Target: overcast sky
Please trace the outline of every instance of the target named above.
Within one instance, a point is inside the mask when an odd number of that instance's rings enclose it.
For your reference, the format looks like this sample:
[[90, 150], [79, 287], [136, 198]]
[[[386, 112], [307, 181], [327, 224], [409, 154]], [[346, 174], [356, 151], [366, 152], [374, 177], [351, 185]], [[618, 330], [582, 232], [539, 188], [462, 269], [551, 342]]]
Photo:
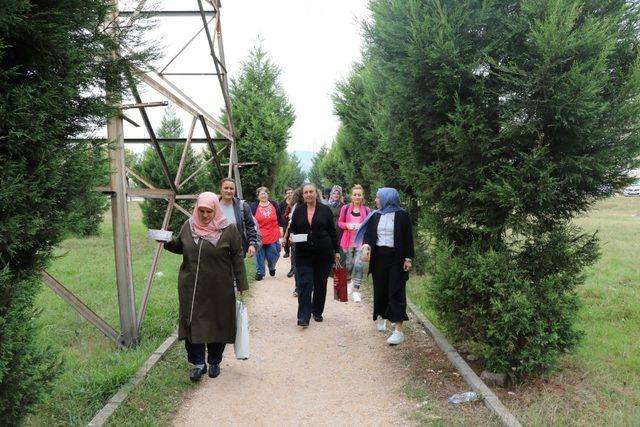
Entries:
[[[367, 17], [367, 0], [222, 0], [222, 28], [227, 68], [232, 77], [238, 74], [240, 65], [259, 38], [269, 56], [281, 69], [281, 82], [287, 96], [294, 107], [297, 118], [292, 128], [288, 150], [318, 151], [323, 144], [330, 145], [336, 133], [339, 123], [333, 112], [331, 97], [336, 83], [348, 75], [354, 62], [359, 60], [363, 40], [361, 21]], [[157, 28], [148, 35], [158, 42], [166, 57], [157, 64], [160, 68], [202, 27], [201, 17], [159, 19]], [[217, 117], [222, 104], [215, 76], [195, 77], [174, 76], [170, 78], [197, 102]], [[214, 69], [203, 32], [166, 71], [176, 72], [210, 72]], [[197, 2], [189, 0], [165, 0], [158, 3], [160, 9], [171, 10], [191, 8], [197, 10]], [[127, 125], [125, 129], [126, 138], [147, 136], [144, 130]], [[144, 102], [164, 99], [150, 89], [143, 93]], [[153, 122], [158, 123], [162, 114], [162, 108], [154, 108], [151, 116]], [[120, 9], [129, 9], [138, 2], [123, 1]], [[187, 129], [190, 119], [188, 115], [182, 115]], [[130, 113], [131, 118], [137, 121], [137, 113]]]

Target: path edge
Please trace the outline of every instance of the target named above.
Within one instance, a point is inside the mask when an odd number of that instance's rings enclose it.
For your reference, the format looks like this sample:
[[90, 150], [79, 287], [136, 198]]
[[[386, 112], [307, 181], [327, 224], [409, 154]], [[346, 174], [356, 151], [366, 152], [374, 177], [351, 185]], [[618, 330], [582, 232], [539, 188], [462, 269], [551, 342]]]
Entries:
[[93, 427], [100, 427], [104, 425], [109, 418], [127, 398], [130, 393], [146, 376], [149, 372], [178, 339], [178, 332], [176, 328], [171, 334], [150, 356], [129, 381], [120, 388], [117, 393], [113, 395], [105, 405], [93, 418], [87, 425]]
[[478, 376], [440, 332], [426, 317], [414, 303], [407, 296], [407, 304], [410, 310], [422, 325], [431, 335], [440, 349], [445, 353], [448, 358], [462, 376], [475, 392], [483, 396], [483, 401], [486, 407], [496, 415], [505, 427], [522, 427], [521, 423], [517, 419], [482, 380]]

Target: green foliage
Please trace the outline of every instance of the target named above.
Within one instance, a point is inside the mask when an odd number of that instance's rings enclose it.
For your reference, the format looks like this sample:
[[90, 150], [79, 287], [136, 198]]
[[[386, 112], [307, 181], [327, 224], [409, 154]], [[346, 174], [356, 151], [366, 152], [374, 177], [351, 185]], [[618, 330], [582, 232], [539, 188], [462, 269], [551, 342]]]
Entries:
[[533, 238], [521, 245], [517, 251], [486, 249], [479, 243], [460, 249], [439, 244], [434, 252], [433, 281], [429, 290], [432, 303], [445, 327], [457, 338], [474, 342], [478, 353], [486, 359], [487, 368], [493, 372], [509, 372], [517, 377], [545, 373], [557, 366], [559, 356], [576, 344], [580, 335], [573, 327], [578, 309], [576, 287], [584, 282], [581, 270], [596, 259], [596, 237], [578, 234], [576, 230], [558, 230]]
[[[640, 323], [640, 271], [636, 267], [638, 218], [634, 216], [640, 209], [640, 197], [612, 197], [597, 203], [587, 215], [576, 218], [573, 222], [591, 233], [597, 232], [602, 245], [602, 255], [594, 265], [586, 269], [586, 283], [577, 288], [580, 306], [576, 328], [585, 332], [574, 354], [563, 356], [560, 364], [561, 372], [545, 377], [545, 382], [534, 381], [524, 384], [516, 398], [509, 401], [509, 409], [524, 425], [539, 426], [633, 425], [640, 416], [640, 408], [637, 401], [640, 394], [640, 353], [636, 350], [638, 342], [633, 339]], [[413, 276], [407, 286], [407, 293], [411, 299], [441, 331], [443, 327], [430, 303], [430, 299], [438, 295], [427, 295], [429, 277]]]
[[315, 154], [312, 160], [312, 165], [307, 175], [308, 182], [313, 183], [322, 187], [323, 181], [323, 175], [321, 169], [323, 160], [329, 150], [326, 146], [322, 146], [319, 152]]
[[[163, 171], [159, 155], [153, 147], [146, 147], [138, 164], [133, 167], [146, 180], [158, 188], [170, 188]], [[164, 200], [152, 199], [145, 199], [141, 204], [143, 222], [148, 229], [160, 229], [166, 213], [168, 202]], [[160, 127], [156, 133], [159, 138], [178, 138], [182, 136], [183, 130], [182, 123], [172, 106], [165, 111]], [[162, 144], [161, 148], [165, 159], [169, 168], [171, 179], [175, 180], [177, 170], [184, 148], [184, 144]], [[199, 173], [180, 188], [180, 193], [187, 194], [194, 194], [215, 188], [210, 177], [206, 177], [206, 170]], [[186, 179], [198, 168], [202, 161], [201, 157], [196, 155], [189, 149], [182, 179]], [[174, 209], [168, 228], [175, 232], [179, 231], [186, 218], [182, 212]], [[180, 203], [184, 207], [190, 211], [194, 203]]]
[[517, 376], [542, 373], [556, 365], [557, 357], [575, 345], [578, 335], [573, 326], [577, 308], [575, 289], [582, 281], [581, 270], [595, 260], [598, 248], [593, 237], [585, 237], [568, 225], [571, 218], [587, 210], [595, 201], [628, 182], [626, 171], [634, 166], [639, 147], [637, 37], [628, 27], [638, 24], [636, 12], [622, 2], [587, 2], [581, 7], [578, 2], [557, 0], [486, 3], [474, 1], [394, 2], [383, 0], [372, 3], [375, 24], [368, 28], [374, 65], [382, 75], [394, 76], [385, 100], [388, 114], [405, 129], [414, 157], [423, 165], [415, 178], [416, 188], [425, 202], [431, 227], [440, 248], [450, 247], [447, 257], [440, 254], [434, 265], [435, 307], [451, 330], [481, 345], [488, 367], [499, 372], [513, 371]]
[[286, 148], [289, 137], [289, 130], [295, 119], [293, 108], [287, 99], [279, 82], [280, 69], [270, 60], [260, 45], [250, 52], [247, 60], [242, 64], [241, 73], [237, 78], [230, 79], [230, 95], [233, 108], [232, 112], [238, 146], [238, 158], [245, 162], [257, 162], [257, 165], [242, 169], [242, 183], [245, 198], [251, 200], [255, 197], [254, 190], [261, 186], [273, 187], [275, 181], [282, 163], [281, 159], [286, 155]]
[[370, 4], [372, 19], [366, 27], [367, 42], [362, 64], [357, 65], [347, 80], [338, 85], [333, 105], [343, 124], [330, 150], [314, 166], [321, 179], [361, 182], [369, 192], [381, 185], [396, 186], [412, 204], [415, 220], [418, 206], [428, 234], [435, 239], [437, 259], [428, 264], [434, 268], [433, 304], [453, 332], [478, 343], [491, 369], [523, 375], [545, 372], [556, 364], [558, 356], [575, 345], [579, 335], [572, 324], [578, 307], [574, 289], [582, 283], [582, 270], [594, 261], [598, 252], [595, 237], [586, 237], [569, 225], [572, 219], [629, 182], [627, 171], [636, 167], [640, 142], [640, 74], [637, 3], [622, 1], [535, 0], [486, 2], [475, 0], [373, 0]]
[[278, 173], [273, 184], [272, 192], [275, 198], [279, 200], [284, 194], [287, 187], [297, 188], [305, 182], [306, 175], [301, 168], [299, 159], [293, 154], [286, 153], [285, 157], [281, 158], [281, 163], [278, 169]]
[[[68, 218], [68, 232], [82, 237], [98, 235], [100, 229], [100, 224], [103, 219], [103, 215], [110, 205], [108, 197], [101, 193], [93, 190], [92, 192], [82, 193], [72, 202]], [[93, 181], [96, 186], [107, 186], [109, 183], [109, 165], [105, 146], [85, 147], [79, 145], [76, 150], [84, 150], [86, 164], [91, 166], [94, 172]]]
[[48, 347], [40, 347], [32, 340], [36, 334], [33, 319], [38, 314], [33, 306], [35, 295], [40, 286], [39, 277], [31, 272], [18, 275], [7, 266], [0, 273], [0, 293], [9, 303], [3, 303], [1, 308], [0, 325], [1, 336], [0, 345], [0, 414], [6, 425], [19, 425], [20, 421], [37, 402], [41, 400], [53, 380], [60, 372], [58, 356]]
[[135, 25], [123, 32], [116, 41], [99, 29], [108, 18], [110, 2], [105, 0], [30, 1], [10, 0], [2, 3], [0, 17], [0, 166], [0, 333], [0, 419], [7, 425], [19, 425], [59, 372], [56, 353], [32, 343], [35, 334], [33, 301], [39, 288], [39, 270], [47, 266], [53, 248], [67, 231], [78, 227], [87, 232], [95, 228], [92, 223], [79, 224], [73, 213], [81, 204], [90, 202], [94, 188], [105, 176], [97, 156], [104, 149], [102, 141], [91, 139], [75, 139], [89, 134], [113, 112], [108, 105], [121, 94], [125, 61], [140, 59], [142, 55], [135, 54], [128, 58], [114, 57], [110, 54], [118, 42], [130, 42], [135, 47]]

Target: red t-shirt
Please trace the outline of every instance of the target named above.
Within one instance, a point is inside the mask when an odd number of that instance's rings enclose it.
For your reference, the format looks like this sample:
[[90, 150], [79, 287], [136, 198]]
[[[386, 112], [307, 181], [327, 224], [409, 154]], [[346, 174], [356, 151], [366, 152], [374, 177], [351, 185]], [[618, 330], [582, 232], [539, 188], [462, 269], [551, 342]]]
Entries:
[[262, 236], [262, 244], [270, 244], [279, 240], [280, 236], [276, 210], [270, 202], [269, 205], [265, 207], [258, 204], [256, 211], [255, 217], [258, 222]]

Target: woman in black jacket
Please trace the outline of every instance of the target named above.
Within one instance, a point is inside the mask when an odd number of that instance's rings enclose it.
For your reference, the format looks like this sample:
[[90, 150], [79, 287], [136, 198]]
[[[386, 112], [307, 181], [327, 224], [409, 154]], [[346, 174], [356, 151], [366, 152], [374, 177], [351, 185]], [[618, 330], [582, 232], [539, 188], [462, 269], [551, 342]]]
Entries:
[[389, 345], [398, 345], [404, 341], [404, 335], [402, 331], [402, 322], [408, 320], [406, 312], [406, 284], [414, 255], [413, 231], [409, 215], [400, 205], [398, 192], [392, 188], [382, 188], [377, 191], [375, 202], [379, 210], [372, 212], [361, 226], [356, 237], [356, 243], [363, 242], [363, 261], [369, 261], [369, 273], [373, 274], [374, 296], [374, 304], [373, 319], [378, 321], [378, 331], [386, 331], [386, 320], [395, 323], [395, 330], [387, 340]]
[[[333, 263], [340, 260], [339, 247], [332, 213], [330, 208], [318, 201], [316, 188], [314, 184], [304, 184], [303, 189], [304, 204], [297, 206], [291, 217], [290, 232], [295, 245], [296, 280], [298, 291], [298, 303], [297, 324], [302, 327], [307, 327], [312, 314], [315, 321], [321, 322], [326, 298], [327, 280]], [[296, 241], [296, 236], [306, 241]]]

